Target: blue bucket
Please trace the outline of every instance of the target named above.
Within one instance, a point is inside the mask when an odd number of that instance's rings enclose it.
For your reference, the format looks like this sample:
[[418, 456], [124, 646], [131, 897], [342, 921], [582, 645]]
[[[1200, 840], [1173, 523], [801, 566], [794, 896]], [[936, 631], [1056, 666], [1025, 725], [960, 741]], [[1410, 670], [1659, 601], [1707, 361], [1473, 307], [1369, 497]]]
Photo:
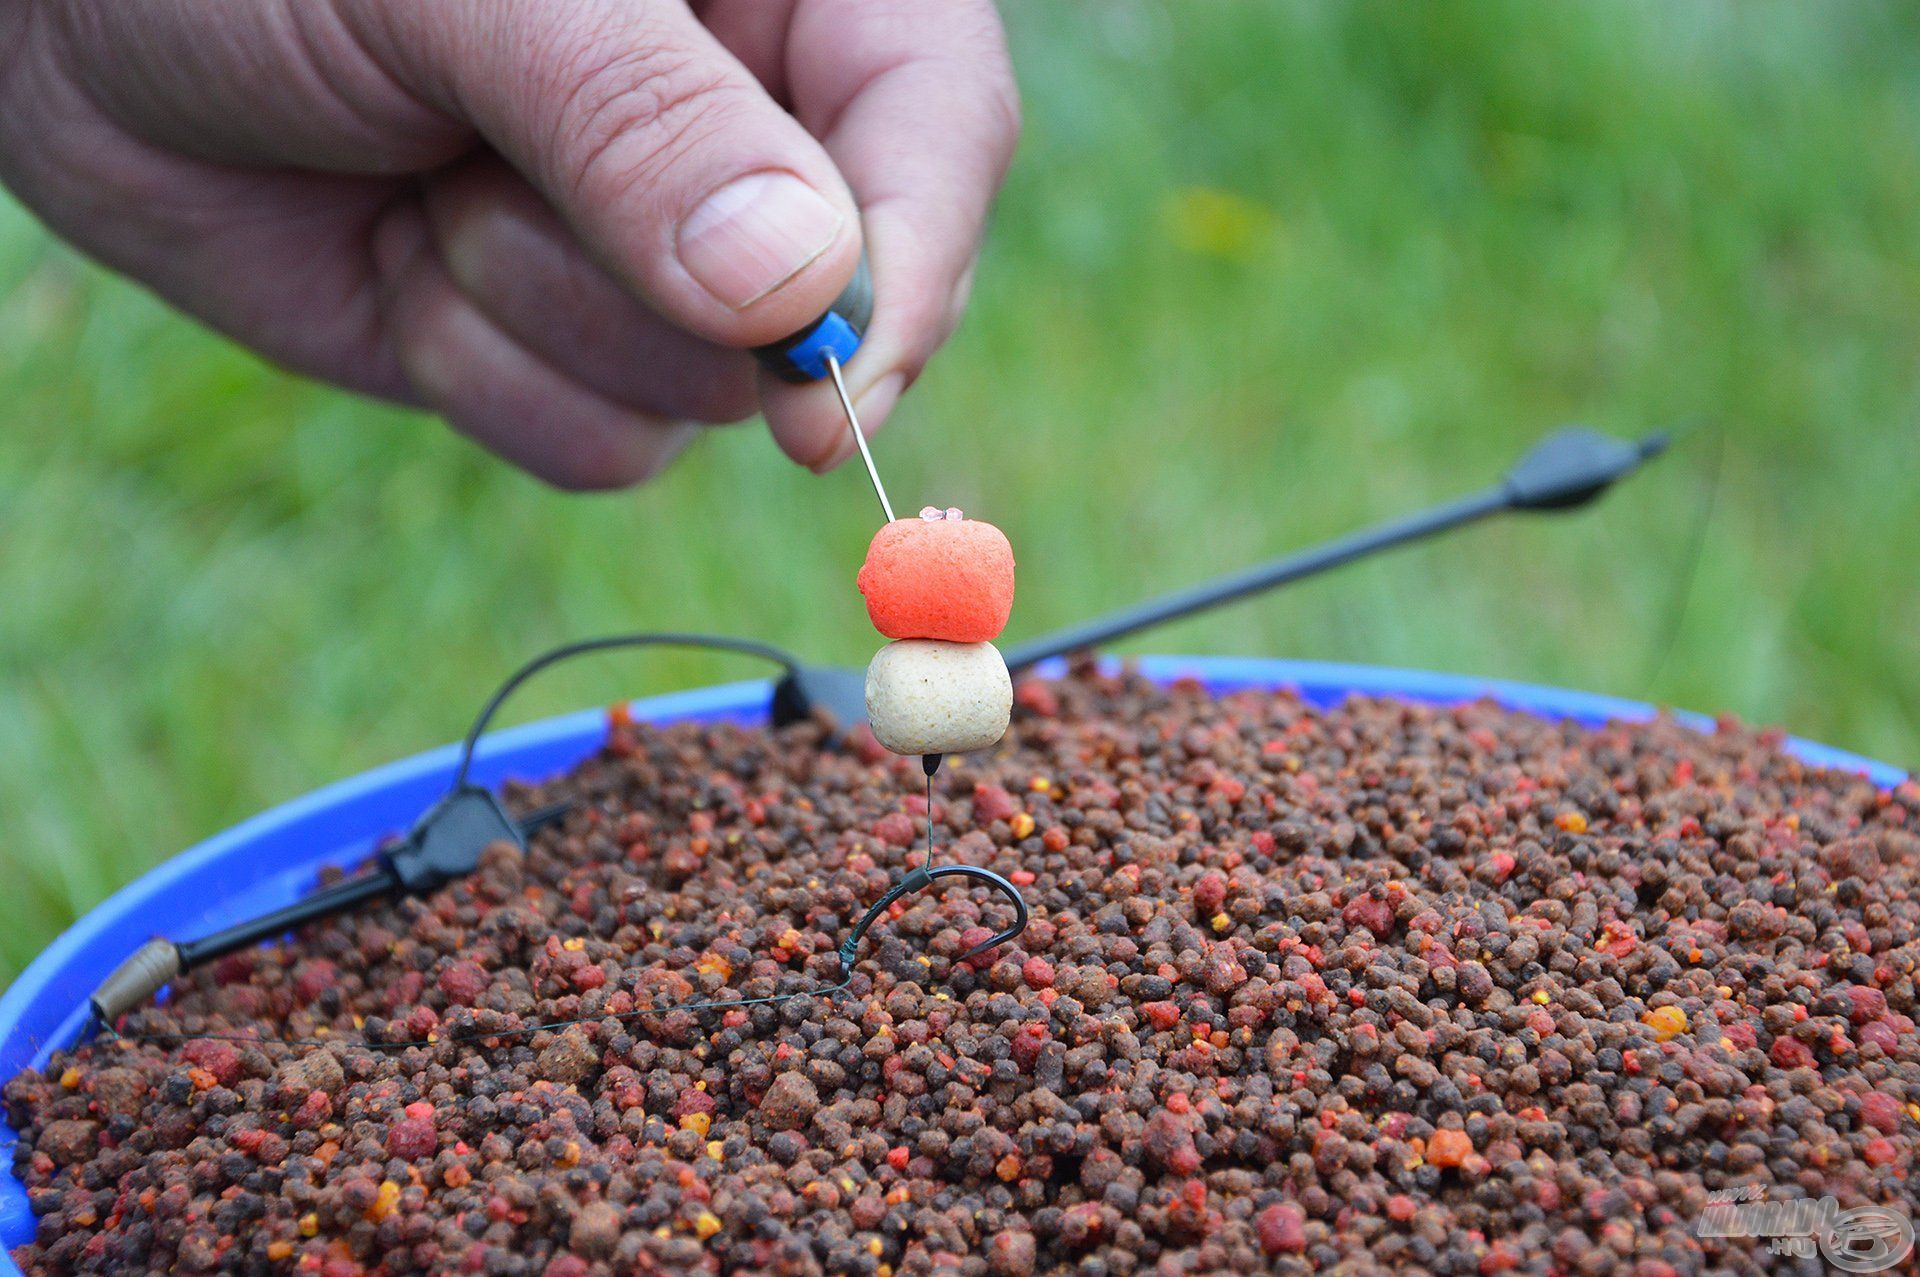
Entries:
[[[338, 783], [264, 813], [169, 860], [93, 909], [51, 945], [0, 999], [0, 1080], [45, 1061], [55, 1048], [71, 1042], [83, 1025], [87, 1000], [98, 981], [141, 944], [158, 934], [188, 939], [287, 904], [314, 888], [321, 868], [362, 860], [380, 838], [407, 828], [448, 785], [458, 752], [450, 745]], [[1139, 667], [1156, 681], [1196, 678], [1215, 692], [1288, 688], [1320, 707], [1332, 707], [1354, 693], [1444, 705], [1486, 697], [1511, 708], [1595, 727], [1609, 720], [1642, 720], [1656, 712], [1646, 704], [1606, 696], [1464, 676], [1326, 663], [1239, 658], [1144, 658]], [[491, 734], [478, 746], [473, 775], [477, 783], [496, 786], [510, 777], [538, 779], [562, 772], [600, 748], [608, 729], [604, 712], [595, 709]], [[768, 719], [770, 683], [749, 681], [634, 702], [634, 718], [655, 722], [727, 720], [752, 725]], [[1861, 773], [1888, 788], [1907, 778], [1899, 769], [1824, 746], [1791, 739], [1786, 748], [1809, 764]], [[8, 1250], [31, 1239], [35, 1227], [24, 1189], [10, 1174], [0, 1173], [0, 1241]], [[1688, 724], [1710, 731], [1711, 719], [1682, 714]], [[0, 1254], [0, 1276], [20, 1273], [10, 1259]]]

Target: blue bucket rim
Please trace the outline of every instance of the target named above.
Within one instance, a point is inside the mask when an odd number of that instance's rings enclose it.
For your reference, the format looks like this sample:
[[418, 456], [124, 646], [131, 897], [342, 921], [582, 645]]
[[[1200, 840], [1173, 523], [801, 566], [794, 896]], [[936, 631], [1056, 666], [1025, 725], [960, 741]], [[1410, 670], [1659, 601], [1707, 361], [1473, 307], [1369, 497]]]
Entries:
[[[41, 1065], [54, 1048], [71, 1040], [83, 1019], [84, 993], [57, 1019], [38, 1003], [58, 989], [75, 988], [73, 967], [105, 939], [128, 930], [128, 921], [163, 912], [159, 905], [208, 869], [295, 829], [379, 802], [398, 813], [387, 832], [400, 831], [446, 786], [458, 758], [458, 746], [449, 744], [336, 782], [269, 809], [163, 861], [88, 911], [32, 961], [0, 998], [0, 1082], [24, 1067]], [[1562, 688], [1468, 675], [1332, 662], [1251, 657], [1151, 656], [1103, 661], [1109, 669], [1127, 665], [1160, 683], [1193, 678], [1218, 695], [1247, 690], [1294, 691], [1322, 706], [1356, 695], [1391, 697], [1427, 704], [1453, 704], [1488, 699], [1510, 709], [1597, 726], [1607, 721], [1644, 721], [1662, 712], [1646, 702]], [[606, 709], [597, 707], [487, 734], [476, 749], [473, 779], [490, 787], [512, 779], [538, 780], [560, 773], [598, 748], [606, 733]], [[628, 703], [635, 720], [657, 723], [729, 720], [751, 725], [767, 718], [772, 683], [755, 679], [642, 698]], [[1810, 765], [1859, 774], [1888, 789], [1909, 778], [1902, 769], [1833, 747], [1789, 736], [1781, 747]], [[10, 1249], [30, 1238], [33, 1224], [22, 1185], [0, 1170], [0, 1243]], [[310, 866], [338, 862], [350, 852], [336, 841], [313, 854]], [[1707, 733], [1716, 725], [1708, 715], [1674, 710], [1675, 720]], [[8, 1254], [0, 1253], [0, 1277], [20, 1272]], [[1065, 663], [1053, 660], [1036, 668], [1041, 675], [1059, 675]], [[81, 972], [87, 989], [111, 967]], [[365, 853], [380, 833], [357, 834]], [[12, 1142], [12, 1129], [0, 1124], [0, 1146]]]

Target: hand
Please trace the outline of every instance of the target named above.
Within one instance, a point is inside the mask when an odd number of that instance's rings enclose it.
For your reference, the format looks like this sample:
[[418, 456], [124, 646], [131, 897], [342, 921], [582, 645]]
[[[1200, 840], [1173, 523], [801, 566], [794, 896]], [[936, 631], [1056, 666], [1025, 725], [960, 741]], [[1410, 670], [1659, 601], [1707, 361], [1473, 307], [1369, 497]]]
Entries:
[[485, 446], [561, 487], [597, 488], [636, 483], [666, 464], [698, 423], [738, 420], [761, 408], [788, 456], [821, 470], [853, 451], [830, 386], [789, 386], [760, 373], [743, 347], [779, 339], [817, 319], [852, 276], [865, 234], [877, 294], [873, 324], [847, 376], [866, 428], [877, 426], [958, 320], [981, 228], [1018, 133], [1018, 103], [996, 14], [988, 0], [417, 0], [14, 0], [0, 5], [0, 178], [59, 235], [284, 366], [388, 399], [427, 405]]

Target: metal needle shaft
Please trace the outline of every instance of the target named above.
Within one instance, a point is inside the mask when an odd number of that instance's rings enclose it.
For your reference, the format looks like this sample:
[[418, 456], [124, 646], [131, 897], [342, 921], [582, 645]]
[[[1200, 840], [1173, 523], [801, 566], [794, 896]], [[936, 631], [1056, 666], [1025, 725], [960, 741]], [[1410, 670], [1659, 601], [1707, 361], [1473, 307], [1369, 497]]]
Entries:
[[847, 417], [849, 426], [884, 514], [888, 522], [895, 521], [895, 516], [862, 430], [857, 419], [854, 407], [844, 382], [839, 361], [832, 353], [826, 353], [825, 360], [832, 381]]

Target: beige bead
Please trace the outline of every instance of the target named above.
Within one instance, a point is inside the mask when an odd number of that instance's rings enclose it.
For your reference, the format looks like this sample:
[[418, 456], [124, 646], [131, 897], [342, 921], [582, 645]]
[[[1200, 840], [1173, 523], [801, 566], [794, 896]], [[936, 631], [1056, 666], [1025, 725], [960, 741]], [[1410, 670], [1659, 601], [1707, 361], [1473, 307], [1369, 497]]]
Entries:
[[891, 751], [906, 755], [942, 754], [982, 749], [999, 741], [1008, 727], [1012, 702], [1011, 678], [1000, 652], [990, 643], [957, 643], [924, 639], [904, 639], [889, 644], [877, 653], [867, 671], [865, 689], [870, 726], [879, 742]]

